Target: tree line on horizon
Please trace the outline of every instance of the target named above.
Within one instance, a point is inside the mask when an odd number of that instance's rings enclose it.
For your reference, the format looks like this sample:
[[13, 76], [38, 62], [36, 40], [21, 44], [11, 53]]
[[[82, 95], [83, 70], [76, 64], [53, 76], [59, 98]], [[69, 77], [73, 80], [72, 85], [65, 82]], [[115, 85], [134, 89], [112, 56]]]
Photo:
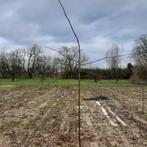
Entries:
[[[44, 52], [42, 48], [35, 44], [29, 49], [16, 49], [9, 52], [0, 51], [0, 79], [6, 79], [11, 78], [13, 82], [17, 78], [30, 78], [28, 79], [40, 78], [42, 81], [46, 78], [53, 78], [74, 79], [78, 79], [78, 49], [76, 46], [66, 47], [66, 46], [61, 48], [58, 55], [48, 55]], [[132, 56], [135, 64], [128, 63], [126, 68], [122, 68], [121, 65], [120, 49], [117, 45], [112, 46], [106, 53], [106, 62], [109, 67], [105, 69], [95, 68], [87, 68], [86, 66], [82, 66], [81, 71], [81, 79], [95, 79], [95, 81], [102, 79], [113, 79], [117, 81], [117, 82], [121, 79], [130, 79], [134, 82], [138, 83], [147, 81], [147, 35], [143, 35], [135, 41], [135, 45], [132, 51]], [[82, 52], [81, 59], [81, 66], [88, 62], [88, 56]]]
[[[13, 82], [17, 78], [27, 78], [31, 79], [36, 78], [41, 78], [42, 80], [45, 78], [58, 78], [56, 77], [65, 78], [73, 78], [74, 74], [78, 72], [77, 68], [78, 66], [78, 48], [74, 46], [70, 47], [62, 47], [59, 51], [59, 55], [54, 56], [48, 55], [44, 52], [42, 48], [35, 44], [32, 48], [28, 49], [19, 49], [13, 50], [9, 52], [3, 52], [5, 51], [0, 52], [0, 76], [2, 79], [11, 78]], [[81, 57], [81, 64], [87, 61], [87, 57], [83, 54]]]

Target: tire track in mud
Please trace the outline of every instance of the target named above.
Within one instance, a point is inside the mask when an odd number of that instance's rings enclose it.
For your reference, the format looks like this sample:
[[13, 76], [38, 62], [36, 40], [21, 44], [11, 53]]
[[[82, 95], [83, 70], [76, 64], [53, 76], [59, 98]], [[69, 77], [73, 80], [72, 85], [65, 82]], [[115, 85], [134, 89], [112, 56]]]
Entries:
[[[119, 114], [117, 115], [124, 120], [125, 120], [125, 121], [128, 125], [129, 126], [125, 127], [120, 126], [116, 128], [113, 129], [116, 130], [117, 130], [118, 134], [116, 135], [120, 136], [120, 139], [125, 143], [124, 145], [128, 147], [133, 146], [133, 147], [136, 146], [136, 147], [141, 146], [143, 147], [147, 145], [146, 131], [144, 131], [145, 127], [143, 127], [143, 125], [139, 124], [141, 125], [136, 125], [136, 121], [132, 118], [130, 117], [131, 115], [129, 111], [128, 113], [127, 109], [126, 111], [120, 102], [115, 100], [111, 98], [111, 99], [104, 101], [102, 101], [102, 103], [105, 107], [107, 109], [112, 108], [112, 110], [115, 114]], [[99, 94], [95, 91], [91, 91], [96, 95]]]
[[[118, 116], [117, 115], [117, 114], [112, 111], [110, 107], [106, 104], [107, 99], [108, 98], [102, 95], [99, 96], [101, 97], [96, 99], [95, 100], [96, 104], [100, 107], [103, 114], [104, 116], [105, 114], [105, 116], [108, 120], [112, 126], [117, 127], [119, 124], [123, 126], [127, 126], [125, 122]], [[98, 97], [98, 95], [94, 95], [93, 93], [93, 97]], [[104, 99], [100, 98], [102, 97], [104, 97]], [[95, 90], [94, 92], [96, 92]]]
[[[119, 129], [116, 127], [112, 127], [114, 126], [109, 125], [108, 121], [101, 111], [101, 110], [97, 105], [95, 102], [91, 101], [85, 102], [85, 101], [82, 103], [86, 103], [88, 106], [89, 111], [90, 115], [90, 118], [92, 122], [93, 129], [95, 133], [91, 132], [92, 133], [94, 134], [95, 141], [97, 145], [98, 146], [102, 147], [104, 146], [109, 147], [114, 146], [118, 146], [122, 147], [127, 146], [125, 147], [130, 147], [130, 145], [125, 137], [122, 138], [122, 135], [117, 134], [117, 133]], [[88, 97], [91, 97], [91, 93], [89, 93]], [[93, 145], [88, 145], [88, 147], [90, 147]], [[85, 91], [84, 93], [86, 93]]]
[[[136, 120], [136, 119], [135, 115], [130, 112], [127, 110], [123, 109], [123, 107], [122, 107], [117, 105], [116, 106], [114, 101], [117, 101], [112, 99], [111, 102], [107, 102], [109, 106], [111, 106], [114, 112], [118, 114], [120, 117], [124, 119], [127, 124], [129, 124], [126, 130], [125, 131], [125, 135], [128, 136], [129, 141], [133, 144], [140, 146], [147, 146], [147, 124], [142, 124], [140, 120]], [[124, 129], [125, 128], [121, 128], [123, 132]]]
[[[128, 106], [128, 104], [131, 106], [130, 102], [132, 103], [132, 100], [133, 102], [138, 104], [139, 100], [139, 97], [141, 97], [141, 95], [137, 90], [137, 92], [131, 89], [131, 94], [133, 91], [133, 94], [131, 98], [131, 100], [129, 100], [129, 98], [127, 94], [127, 96], [125, 96], [125, 98], [130, 101], [128, 101], [127, 104], [125, 100], [121, 100], [121, 99], [123, 96], [124, 98], [123, 93], [120, 94], [120, 97], [116, 96], [111, 98], [115, 101], [116, 104], [116, 101], [119, 106], [120, 104], [121, 109], [125, 108], [123, 109], [127, 111], [126, 112], [130, 118], [130, 120], [135, 120], [133, 121], [138, 123], [136, 124], [143, 124], [143, 126], [145, 126], [147, 125], [147, 121], [145, 120], [144, 119], [144, 114], [138, 109], [138, 105], [136, 110], [134, 107], [134, 109], [130, 109]], [[112, 91], [114, 94], [115, 96], [116, 94], [116, 93], [113, 89]], [[142, 129], [147, 131], [147, 129], [145, 127]], [[137, 94], [138, 98], [135, 97], [135, 100], [133, 99]], [[145, 107], [147, 106], [145, 103]], [[140, 102], [141, 104], [141, 99]], [[135, 92], [135, 96], [134, 94]], [[112, 106], [113, 108], [113, 105]], [[133, 111], [134, 110], [136, 111]]]
[[127, 126], [127, 124], [120, 118], [113, 112], [109, 106], [107, 108], [109, 112], [110, 113], [115, 117], [119, 124], [120, 123], [122, 124], [120, 125]]
[[[85, 142], [86, 147], [93, 147], [98, 146], [102, 147], [104, 146], [108, 147], [117, 145], [117, 142], [113, 141], [114, 135], [112, 131], [113, 130], [111, 126], [109, 125], [108, 121], [104, 115], [103, 114], [101, 110], [97, 105], [95, 102], [89, 101], [82, 101], [83, 103], [83, 105], [87, 105], [87, 111], [85, 110], [82, 114], [83, 114], [82, 119], [85, 120], [86, 123], [84, 125], [84, 123], [81, 125], [86, 127], [84, 128], [88, 128], [89, 133], [92, 139], [93, 140], [87, 139], [89, 138], [85, 139], [88, 141], [83, 140], [84, 144]], [[86, 91], [83, 91], [82, 97], [85, 98], [85, 96], [87, 97], [91, 97], [91, 93]], [[87, 132], [86, 131], [84, 135], [87, 136]], [[89, 119], [91, 123], [87, 123], [89, 122]], [[86, 96], [85, 93], [88, 93]], [[82, 130], [85, 131], [86, 129]], [[84, 109], [84, 107], [82, 107], [83, 109]], [[107, 133], [110, 132], [112, 133]]]
[[[127, 110], [135, 113], [135, 114], [141, 116], [139, 117], [144, 117], [144, 114], [141, 113], [142, 107], [142, 98], [141, 89], [139, 88], [135, 89], [132, 88], [128, 89], [110, 89], [106, 90], [108, 91], [109, 94], [110, 92], [109, 96], [117, 101], [123, 105], [124, 109], [129, 109]], [[143, 106], [145, 106], [145, 110], [147, 113], [147, 103]], [[143, 94], [146, 95], [146, 92]]]
[[[129, 121], [132, 120], [134, 124], [134, 122], [136, 122], [138, 127], [144, 128], [141, 130], [145, 130], [145, 134], [147, 131], [147, 121], [142, 118], [144, 114], [142, 112], [140, 112], [140, 110], [136, 110], [134, 113], [133, 109], [131, 109], [130, 110], [129, 105], [131, 105], [128, 101], [126, 104], [126, 101], [122, 100], [119, 99], [125, 96], [121, 93], [120, 95], [119, 93], [120, 98], [117, 96], [114, 97], [116, 98], [112, 97], [111, 96], [111, 100], [110, 103], [108, 104], [112, 106], [110, 107], [114, 107], [113, 103], [111, 101], [115, 101], [113, 102], [115, 103], [115, 107], [117, 106], [118, 108], [117, 107], [118, 113], [119, 111], [121, 116], [121, 112], [123, 112], [122, 114], [126, 113], [124, 114], [129, 117]], [[138, 126], [139, 124], [143, 124], [142, 126]], [[129, 99], [128, 95], [127, 98], [125, 95], [126, 99]], [[134, 104], [135, 103], [137, 103], [135, 98]], [[113, 89], [112, 92], [113, 93], [115, 92], [116, 93]], [[126, 118], [128, 117], [123, 116]], [[131, 96], [134, 97], [134, 96], [135, 95]], [[143, 114], [141, 115], [140, 115], [141, 113]], [[137, 100], [139, 99], [138, 97]], [[136, 94], [136, 91], [135, 92]], [[117, 102], [117, 105], [116, 104]]]
[[101, 104], [100, 101], [96, 101], [96, 102], [101, 109], [101, 110], [104, 115], [105, 117], [106, 115], [106, 117], [112, 126], [116, 127], [117, 126], [119, 125], [117, 124], [115, 118], [113, 121], [110, 116], [106, 110]]

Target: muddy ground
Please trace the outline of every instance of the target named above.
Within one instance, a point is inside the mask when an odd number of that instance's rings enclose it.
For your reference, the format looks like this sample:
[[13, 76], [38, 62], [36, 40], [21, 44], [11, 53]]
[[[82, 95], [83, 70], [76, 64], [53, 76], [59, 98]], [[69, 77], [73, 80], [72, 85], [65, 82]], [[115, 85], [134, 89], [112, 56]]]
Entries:
[[[78, 139], [77, 130], [78, 126], [77, 119], [77, 89], [68, 87], [60, 88], [26, 88], [22, 88], [0, 89], [0, 147], [78, 147]], [[81, 126], [82, 124], [81, 133], [82, 147], [147, 147], [147, 100], [144, 103], [144, 113], [141, 113], [142, 109], [141, 88], [135, 88], [123, 89], [115, 88], [95, 88], [91, 89], [82, 89], [81, 96]], [[98, 97], [95, 101], [90, 99], [96, 97]], [[104, 96], [104, 98], [100, 98], [99, 96]]]

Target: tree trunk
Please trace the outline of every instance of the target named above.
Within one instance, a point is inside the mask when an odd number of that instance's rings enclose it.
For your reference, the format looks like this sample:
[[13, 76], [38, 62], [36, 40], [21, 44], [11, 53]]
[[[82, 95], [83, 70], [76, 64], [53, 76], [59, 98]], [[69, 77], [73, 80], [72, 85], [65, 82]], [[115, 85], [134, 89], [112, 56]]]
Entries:
[[13, 72], [12, 76], [12, 80], [14, 83], [15, 79], [15, 74]]
[[33, 78], [33, 74], [30, 72], [28, 73], [29, 79], [32, 79]]
[[73, 79], [73, 73], [71, 71], [70, 76], [70, 78]]

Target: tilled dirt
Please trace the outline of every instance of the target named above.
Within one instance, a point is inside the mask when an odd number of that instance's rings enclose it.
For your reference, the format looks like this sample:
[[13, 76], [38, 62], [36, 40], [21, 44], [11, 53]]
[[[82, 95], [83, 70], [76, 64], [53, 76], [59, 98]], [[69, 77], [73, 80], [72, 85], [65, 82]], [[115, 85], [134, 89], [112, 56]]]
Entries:
[[[78, 147], [78, 125], [77, 121], [78, 115], [77, 116], [78, 109], [77, 104], [77, 89], [75, 88], [63, 87], [65, 88], [55, 88], [20, 88], [4, 89], [0, 89], [0, 147]], [[100, 88], [98, 89], [82, 89], [81, 96], [81, 133], [82, 147], [143, 147], [147, 146], [147, 124], [145, 119], [146, 117], [145, 113], [141, 114], [140, 110], [141, 100], [138, 98], [141, 96], [138, 89], [133, 89], [129, 90], [123, 89], [108, 89]], [[87, 101], [85, 98], [95, 97], [93, 96], [103, 96], [108, 97], [108, 99]], [[126, 123], [126, 126], [116, 119], [116, 116]], [[114, 126], [111, 124], [109, 118], [118, 125]], [[115, 116], [107, 110], [110, 109], [117, 115]], [[109, 117], [106, 117], [105, 111], [108, 113]], [[100, 105], [95, 102], [99, 101]], [[145, 111], [147, 106], [145, 105]]]

